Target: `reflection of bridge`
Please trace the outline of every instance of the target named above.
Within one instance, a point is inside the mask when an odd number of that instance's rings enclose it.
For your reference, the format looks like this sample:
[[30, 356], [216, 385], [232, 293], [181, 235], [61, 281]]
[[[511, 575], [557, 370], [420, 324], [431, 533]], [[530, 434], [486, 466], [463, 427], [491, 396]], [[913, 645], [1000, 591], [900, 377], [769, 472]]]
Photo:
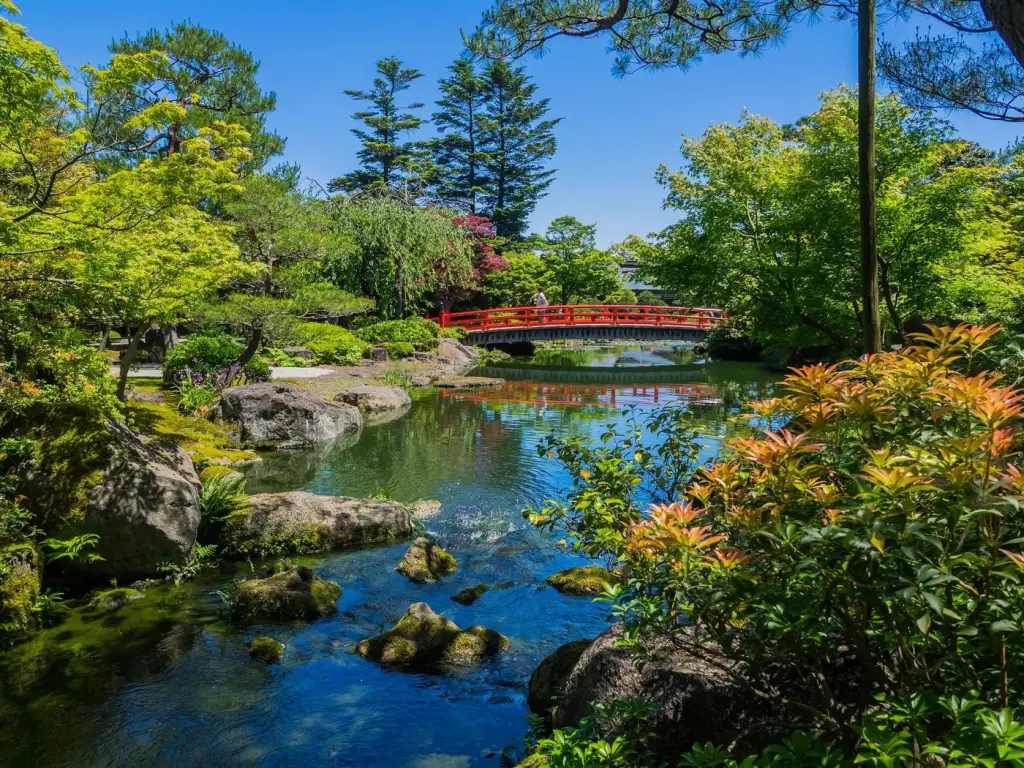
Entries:
[[548, 340], [583, 339], [595, 341], [629, 340], [673, 340], [696, 343], [727, 316], [719, 309], [629, 305], [552, 305], [547, 307], [515, 307], [440, 314], [439, 322], [442, 327], [461, 327], [467, 331], [467, 342], [478, 345], [490, 345]]
[[693, 382], [707, 382], [707, 368], [702, 365], [676, 365], [633, 367], [588, 367], [527, 365], [513, 363], [503, 364], [487, 365], [477, 370], [476, 375], [504, 379], [508, 381], [539, 381], [573, 384], [604, 384], [624, 386], [630, 384], [647, 384]]
[[483, 390], [441, 390], [441, 398], [462, 401], [533, 405], [537, 407], [550, 406], [589, 406], [610, 407], [658, 404], [664, 402], [681, 401], [697, 405], [721, 404], [721, 400], [713, 386], [706, 383], [660, 384], [627, 386], [603, 385], [582, 385], [507, 381], [503, 387]]

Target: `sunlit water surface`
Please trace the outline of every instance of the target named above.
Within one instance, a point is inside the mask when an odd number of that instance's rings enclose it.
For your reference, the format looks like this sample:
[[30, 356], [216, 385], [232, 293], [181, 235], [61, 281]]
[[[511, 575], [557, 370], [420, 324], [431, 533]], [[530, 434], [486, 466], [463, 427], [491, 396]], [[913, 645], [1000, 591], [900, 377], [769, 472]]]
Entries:
[[[426, 521], [427, 531], [459, 559], [459, 571], [435, 585], [414, 585], [394, 571], [406, 545], [382, 546], [303, 561], [344, 588], [335, 617], [307, 624], [236, 627], [223, 622], [220, 592], [250, 572], [248, 563], [224, 568], [188, 585], [151, 588], [145, 598], [110, 615], [74, 610], [65, 622], [0, 656], [0, 764], [24, 766], [188, 765], [498, 766], [503, 748], [521, 748], [527, 728], [525, 689], [530, 673], [544, 656], [566, 641], [593, 636], [607, 626], [607, 608], [583, 598], [563, 596], [545, 584], [546, 576], [580, 561], [525, 523], [520, 510], [555, 496], [570, 483], [554, 461], [537, 455], [536, 445], [548, 434], [594, 437], [624, 420], [623, 411], [685, 401], [708, 417], [704, 459], [713, 458], [741, 400], [766, 394], [774, 378], [754, 366], [693, 364], [688, 350], [655, 347], [564, 350], [480, 371], [507, 379], [504, 387], [491, 390], [419, 394], [410, 412], [398, 420], [365, 429], [356, 444], [270, 455], [247, 472], [251, 493], [303, 489], [316, 493], [361, 496], [384, 493], [402, 502], [431, 497], [444, 503], [442, 515]], [[392, 624], [416, 601], [424, 601], [463, 627], [479, 623], [509, 636], [512, 650], [480, 664], [413, 673], [384, 669], [352, 654], [354, 643]], [[259, 634], [276, 637], [287, 645], [284, 664], [269, 667], [249, 660], [245, 643]], [[461, 588], [482, 582], [495, 586], [471, 607], [449, 600]]]

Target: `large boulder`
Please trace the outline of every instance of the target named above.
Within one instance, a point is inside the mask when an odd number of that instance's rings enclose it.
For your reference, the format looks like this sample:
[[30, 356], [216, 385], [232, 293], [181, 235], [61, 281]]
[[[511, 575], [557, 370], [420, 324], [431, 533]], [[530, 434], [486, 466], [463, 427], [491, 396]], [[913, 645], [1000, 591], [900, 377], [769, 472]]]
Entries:
[[360, 642], [355, 651], [364, 658], [384, 664], [417, 665], [445, 662], [464, 663], [501, 652], [510, 646], [510, 641], [500, 633], [480, 626], [474, 626], [462, 631], [453, 621], [437, 614], [425, 603], [414, 603], [395, 626], [380, 635]]
[[38, 549], [33, 544], [23, 543], [0, 548], [0, 614], [0, 646], [6, 640], [17, 637], [37, 627], [39, 622], [39, 614], [36, 607], [42, 591], [42, 573], [43, 559]]
[[413, 531], [413, 516], [404, 505], [393, 501], [317, 495], [302, 491], [260, 494], [248, 496], [249, 510], [247, 515], [236, 517], [226, 525], [222, 540], [227, 551], [249, 555], [312, 554], [410, 536]]
[[477, 362], [480, 358], [480, 354], [478, 350], [474, 348], [463, 344], [456, 340], [442, 337], [439, 341], [438, 352], [439, 357], [460, 367], [467, 367]]
[[[727, 659], [715, 647], [704, 645], [699, 655], [661, 639], [648, 644], [643, 665], [628, 649], [615, 646], [622, 632], [622, 625], [615, 625], [601, 634], [584, 649], [557, 691], [553, 685], [541, 685], [543, 678], [562, 678], [552, 672], [563, 664], [556, 659], [545, 660], [531, 681], [531, 705], [541, 712], [555, 699], [552, 722], [554, 728], [574, 727], [591, 714], [595, 703], [607, 705], [617, 699], [642, 699], [655, 707], [646, 725], [660, 756], [679, 755], [695, 743], [713, 742], [722, 745], [736, 744], [740, 750], [755, 749], [784, 737], [799, 724], [799, 716], [779, 703], [770, 706], [738, 682], [743, 676], [742, 668]], [[564, 645], [552, 655], [570, 656], [570, 651]], [[606, 727], [613, 729], [616, 724], [610, 721]], [[542, 674], [545, 663], [550, 667]]]
[[358, 408], [325, 400], [291, 384], [266, 382], [226, 388], [221, 394], [221, 414], [224, 419], [236, 423], [239, 437], [246, 444], [259, 448], [294, 448], [307, 447], [319, 442], [329, 441], [346, 434], [357, 433], [363, 424]]
[[457, 560], [437, 544], [425, 537], [418, 537], [409, 547], [397, 568], [398, 572], [406, 576], [411, 580], [417, 583], [434, 583], [444, 576], [456, 570], [457, 566]]
[[531, 711], [549, 718], [551, 709], [559, 703], [564, 692], [566, 682], [585, 650], [592, 644], [593, 640], [586, 639], [569, 642], [561, 646], [543, 660], [530, 676], [527, 701]]
[[238, 586], [232, 609], [233, 616], [240, 619], [311, 620], [332, 615], [337, 611], [336, 602], [342, 591], [338, 584], [325, 581], [314, 575], [311, 569], [299, 566], [263, 579], [252, 579], [241, 582]]
[[88, 500], [83, 519], [70, 522], [56, 537], [65, 538], [86, 533], [98, 534], [99, 540], [94, 552], [104, 559], [88, 564], [90, 572], [120, 578], [155, 574], [162, 563], [183, 564], [191, 554], [201, 520], [200, 499], [201, 485], [189, 455], [177, 446], [143, 438], [122, 427], [112, 427], [106, 459], [96, 478], [98, 482], [87, 491]]

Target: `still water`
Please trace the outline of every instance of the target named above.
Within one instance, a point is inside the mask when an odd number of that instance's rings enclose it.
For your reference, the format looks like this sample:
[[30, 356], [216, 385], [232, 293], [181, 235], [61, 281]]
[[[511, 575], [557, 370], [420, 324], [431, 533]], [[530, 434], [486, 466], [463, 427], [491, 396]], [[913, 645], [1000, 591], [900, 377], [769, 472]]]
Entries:
[[[414, 585], [394, 571], [406, 545], [382, 546], [302, 561], [343, 587], [337, 616], [307, 624], [238, 627], [224, 622], [221, 593], [233, 580], [250, 575], [250, 564], [227, 566], [181, 588], [163, 584], [114, 614], [74, 610], [64, 622], [0, 656], [0, 764], [15, 766], [298, 765], [450, 767], [499, 766], [503, 748], [520, 752], [527, 728], [526, 681], [541, 659], [564, 642], [594, 636], [607, 626], [607, 608], [585, 598], [562, 596], [544, 583], [546, 576], [580, 561], [525, 523], [520, 510], [555, 496], [570, 483], [553, 460], [538, 456], [535, 446], [548, 434], [596, 437], [631, 408], [646, 410], [682, 400], [708, 416], [704, 459], [714, 457], [742, 400], [767, 394], [774, 378], [756, 366], [694, 363], [686, 349], [618, 348], [566, 351], [484, 369], [478, 373], [505, 378], [505, 387], [482, 391], [418, 393], [411, 411], [399, 419], [364, 429], [357, 442], [306, 452], [272, 454], [247, 472], [250, 493], [304, 489], [315, 493], [360, 496], [385, 493], [400, 501], [440, 499], [443, 513], [426, 521], [427, 531], [459, 559], [458, 572], [433, 585]], [[513, 647], [503, 655], [477, 665], [414, 673], [387, 670], [353, 655], [353, 644], [393, 624], [412, 602], [424, 601], [463, 627], [479, 623], [508, 635]], [[249, 660], [245, 643], [258, 635], [270, 635], [287, 644], [284, 664], [268, 667]], [[495, 586], [471, 607], [449, 600], [461, 588], [482, 582]]]

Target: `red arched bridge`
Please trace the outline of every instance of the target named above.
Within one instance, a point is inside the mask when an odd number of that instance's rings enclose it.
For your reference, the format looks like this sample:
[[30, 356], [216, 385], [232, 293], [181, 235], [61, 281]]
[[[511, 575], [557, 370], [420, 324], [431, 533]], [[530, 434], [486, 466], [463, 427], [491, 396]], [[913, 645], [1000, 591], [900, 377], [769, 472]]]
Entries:
[[551, 340], [582, 339], [597, 341], [630, 340], [700, 342], [707, 333], [728, 316], [720, 309], [630, 305], [552, 305], [545, 307], [528, 306], [456, 312], [442, 312], [438, 320], [441, 327], [461, 327], [467, 332], [466, 342], [482, 346]]

